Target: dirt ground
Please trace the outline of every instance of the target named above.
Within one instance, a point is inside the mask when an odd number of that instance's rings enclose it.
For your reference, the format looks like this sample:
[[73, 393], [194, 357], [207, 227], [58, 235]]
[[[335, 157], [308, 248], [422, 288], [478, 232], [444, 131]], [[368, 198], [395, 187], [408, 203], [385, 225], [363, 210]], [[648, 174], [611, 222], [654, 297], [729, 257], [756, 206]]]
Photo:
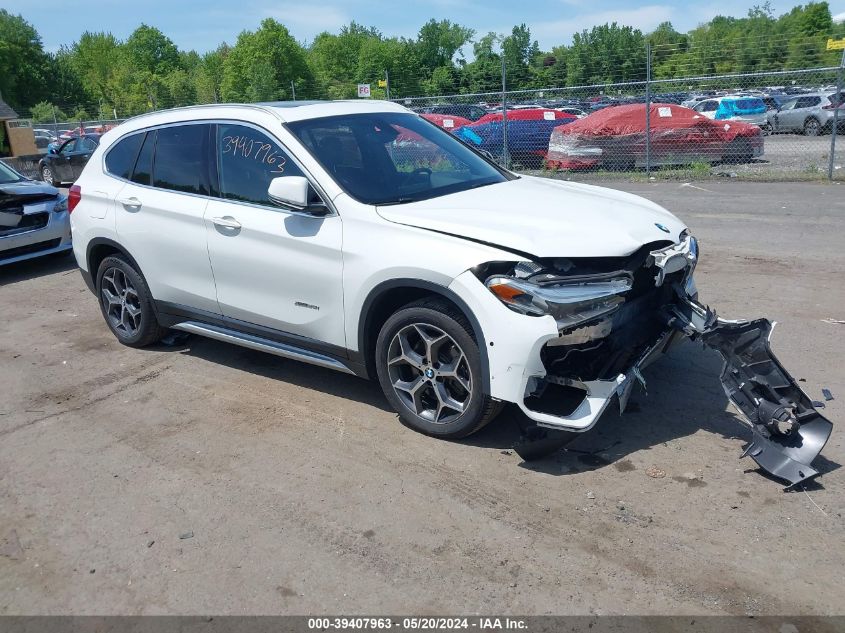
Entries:
[[[709, 182], [613, 185], [651, 198], [676, 212], [700, 239], [703, 256], [696, 275], [702, 299], [730, 318], [767, 316], [778, 321], [772, 347], [814, 400], [825, 386], [835, 395], [824, 411], [837, 427], [818, 464], [826, 474], [805, 489], [787, 493], [738, 455], [749, 434], [730, 410], [717, 379], [720, 364], [715, 355], [687, 343], [645, 371], [649, 389], [623, 417], [611, 409], [594, 429], [549, 459], [527, 465], [509, 449], [517, 438], [516, 412], [509, 410], [479, 435], [460, 442], [438, 441], [400, 426], [374, 383], [200, 338], [179, 347], [139, 351], [123, 347], [111, 336], [72, 261], [52, 259], [0, 270], [0, 614], [512, 613], [517, 614], [841, 614], [845, 565], [845, 480], [842, 421], [845, 417], [845, 327], [822, 319], [845, 319], [845, 204], [841, 185]], [[666, 472], [662, 479], [645, 474], [652, 465]]]

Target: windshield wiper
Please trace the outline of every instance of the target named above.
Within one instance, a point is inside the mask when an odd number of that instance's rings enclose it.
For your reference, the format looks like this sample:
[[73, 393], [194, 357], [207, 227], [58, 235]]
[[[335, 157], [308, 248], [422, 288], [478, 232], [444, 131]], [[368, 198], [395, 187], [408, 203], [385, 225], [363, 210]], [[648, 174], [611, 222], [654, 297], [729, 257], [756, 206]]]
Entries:
[[390, 206], [409, 203], [417, 201], [416, 199], [408, 197], [401, 197], [391, 201], [377, 203], [376, 206]]

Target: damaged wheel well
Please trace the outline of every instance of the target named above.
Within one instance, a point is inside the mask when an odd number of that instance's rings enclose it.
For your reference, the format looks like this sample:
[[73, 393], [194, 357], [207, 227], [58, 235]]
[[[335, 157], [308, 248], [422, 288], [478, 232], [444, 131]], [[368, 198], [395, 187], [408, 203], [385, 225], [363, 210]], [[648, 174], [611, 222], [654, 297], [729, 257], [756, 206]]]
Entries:
[[482, 381], [485, 393], [489, 393], [489, 368], [485, 340], [478, 321], [463, 301], [447, 288], [424, 280], [405, 280], [398, 279], [381, 283], [370, 294], [364, 304], [359, 325], [359, 352], [363, 357], [368, 377], [376, 376], [375, 365], [375, 344], [380, 330], [389, 317], [399, 309], [408, 304], [424, 298], [435, 297], [443, 300], [450, 304], [468, 320], [472, 327], [474, 338], [479, 347], [482, 363]]

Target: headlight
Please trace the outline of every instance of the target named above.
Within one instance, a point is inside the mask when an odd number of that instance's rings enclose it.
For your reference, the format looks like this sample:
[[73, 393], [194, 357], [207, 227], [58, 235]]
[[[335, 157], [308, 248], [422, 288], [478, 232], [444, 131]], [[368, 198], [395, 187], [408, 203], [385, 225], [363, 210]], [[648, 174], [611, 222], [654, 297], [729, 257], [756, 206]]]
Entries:
[[67, 196], [60, 195], [55, 203], [53, 211], [57, 213], [69, 210], [68, 209], [68, 200]]
[[549, 279], [547, 275], [542, 283], [501, 275], [495, 275], [486, 280], [485, 284], [489, 290], [511, 309], [524, 314], [537, 316], [550, 315], [556, 319], [559, 329], [565, 329], [576, 325], [614, 312], [624, 301], [623, 294], [631, 289], [633, 280], [629, 277], [601, 278], [592, 279], [585, 277], [568, 279], [564, 277]]

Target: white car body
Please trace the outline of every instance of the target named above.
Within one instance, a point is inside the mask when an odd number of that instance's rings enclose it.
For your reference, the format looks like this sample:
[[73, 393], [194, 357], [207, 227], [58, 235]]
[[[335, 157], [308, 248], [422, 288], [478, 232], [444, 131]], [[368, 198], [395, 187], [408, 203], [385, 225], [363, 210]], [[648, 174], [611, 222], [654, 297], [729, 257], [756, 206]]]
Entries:
[[[158, 324], [371, 378], [377, 323], [382, 323], [409, 298], [436, 296], [463, 313], [479, 350], [481, 370], [478, 382], [487, 401], [514, 403], [540, 427], [579, 432], [591, 428], [615, 396], [623, 407], [634, 385], [642, 380], [639, 370], [660, 355], [677, 336], [734, 328], [697, 304], [692, 274], [698, 249], [683, 222], [658, 205], [634, 195], [588, 185], [511, 174], [481, 159], [485, 169], [499, 170], [501, 181], [421, 200], [368, 205], [342, 185], [346, 166], [336, 163], [331, 172], [295, 131], [331, 118], [380, 115], [366, 133], [381, 134], [384, 121], [403, 120], [405, 126], [429, 126], [399, 104], [369, 101], [199, 106], [143, 115], [106, 133], [70, 194], [80, 199], [71, 213], [74, 253], [88, 285], [98, 294], [106, 317], [112, 300], [97, 287], [98, 264], [108, 255], [118, 253], [141, 272], [157, 309]], [[141, 184], [110, 174], [105, 166], [112, 146], [140, 131], [154, 131], [155, 152], [170, 128], [211, 123], [206, 141], [220, 161], [230, 159], [216, 133], [236, 124], [264, 134], [285, 150], [306, 178], [275, 177], [266, 193], [272, 197], [301, 183], [319, 195], [321, 214], [223, 198], [212, 191], [205, 196]], [[652, 338], [621, 354], [620, 369], [593, 379], [551, 376], [549, 366], [568, 359], [548, 360], [559, 351], [610, 335], [611, 322], [603, 317], [586, 320], [592, 299], [569, 304], [575, 312], [530, 314], [507, 305], [490, 284], [527, 283], [516, 271], [539, 266], [557, 270], [607, 268], [611, 271], [581, 275], [573, 283], [559, 277], [544, 293], [591, 290], [597, 277], [617, 276], [632, 256], [639, 262], [623, 283], [631, 291], [629, 317], [620, 327]], [[578, 403], [564, 413], [533, 405], [533, 399], [552, 383], [576, 391]], [[647, 336], [638, 329], [640, 306], [657, 301], [677, 312], [666, 324], [648, 314]], [[142, 140], [131, 173], [138, 173], [145, 144]], [[419, 132], [457, 140], [433, 126], [437, 133], [414, 127]], [[407, 136], [397, 145], [397, 152], [414, 145]], [[424, 168], [431, 188], [432, 170]]]

